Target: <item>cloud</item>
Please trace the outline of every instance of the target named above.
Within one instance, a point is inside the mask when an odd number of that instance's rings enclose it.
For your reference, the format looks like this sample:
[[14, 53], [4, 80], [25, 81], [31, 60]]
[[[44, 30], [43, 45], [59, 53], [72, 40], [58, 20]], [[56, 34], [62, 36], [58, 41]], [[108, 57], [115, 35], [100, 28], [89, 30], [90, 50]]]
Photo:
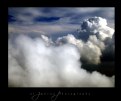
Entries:
[[100, 58], [101, 54], [100, 48], [95, 45], [90, 41], [89, 41], [85, 43], [84, 44], [83, 40], [79, 40], [77, 39], [72, 35], [68, 35], [57, 39], [56, 43], [59, 44], [63, 44], [68, 43], [76, 45], [79, 49], [80, 51], [82, 60], [90, 63], [98, 64], [100, 62]]
[[[81, 57], [82, 60], [93, 64], [97, 64], [100, 63], [100, 58], [102, 54], [103, 53], [108, 52], [105, 54], [110, 53], [112, 53], [113, 51], [113, 55], [114, 53], [114, 48], [108, 48], [112, 46], [114, 47], [114, 38], [111, 37], [114, 35], [114, 29], [111, 28], [107, 26], [107, 22], [106, 19], [99, 17], [91, 17], [91, 18], [84, 20], [81, 24], [81, 26], [78, 36], [80, 38], [76, 39], [73, 35], [69, 35], [58, 38], [56, 42], [57, 44], [61, 44], [70, 43], [76, 45], [79, 49], [81, 53], [82, 56]], [[107, 49], [108, 51], [106, 51]], [[109, 51], [110, 49], [111, 51]]]
[[16, 25], [10, 24], [8, 26], [8, 30], [9, 34], [14, 33], [19, 33], [24, 34], [31, 33], [35, 33], [47, 35], [58, 34], [60, 35], [62, 33], [69, 33], [73, 32], [77, 30], [78, 27], [79, 29], [79, 25], [69, 24], [64, 24], [56, 25], [58, 24], [50, 25], [52, 24], [44, 25], [42, 24], [30, 25], [27, 26], [19, 25], [14, 24]]
[[80, 35], [81, 37], [81, 34], [88, 34], [86, 36], [90, 37], [88, 36], [90, 35], [94, 35], [94, 34], [101, 40], [105, 40], [106, 37], [112, 37], [112, 36], [114, 33], [114, 29], [111, 28], [107, 26], [107, 20], [103, 18], [99, 17], [91, 17], [93, 18], [86, 19], [86, 20], [82, 22], [81, 26]]
[[[9, 42], [8, 53], [9, 54], [8, 59], [9, 60], [8, 67], [8, 84], [10, 88], [11, 86], [18, 87], [114, 87], [115, 75], [111, 77], [109, 77], [96, 71], [94, 71], [91, 73], [85, 70], [82, 66], [84, 63], [95, 64], [99, 64], [103, 61], [101, 61], [101, 56], [108, 58], [107, 56], [113, 56], [114, 58], [115, 48], [115, 38], [114, 29], [111, 28], [107, 26], [107, 22], [106, 19], [99, 17], [92, 17], [90, 18], [85, 20], [81, 23], [81, 27], [77, 36], [78, 38], [71, 34], [65, 35], [67, 36], [58, 37], [56, 41], [55, 42], [50, 39], [50, 38], [46, 36], [41, 33], [37, 34], [34, 34], [35, 37], [33, 39], [31, 32], [36, 26], [34, 28], [30, 26], [30, 31], [29, 28], [27, 34], [25, 34], [25, 29], [27, 30], [28, 27], [21, 27], [21, 31], [19, 33], [16, 31], [15, 26], [10, 32], [8, 42]], [[88, 37], [87, 38], [86, 40], [80, 35], [84, 35]], [[22, 33], [22, 28], [24, 29]], [[39, 27], [37, 29], [41, 30], [39, 28]], [[17, 35], [15, 33], [19, 34]]]
[[[94, 16], [100, 16], [108, 19], [109, 26], [113, 27], [114, 29], [114, 8], [112, 7], [106, 7], [102, 8], [98, 7], [77, 7], [40, 7], [9, 7], [8, 10], [8, 30], [9, 34], [28, 34], [32, 36], [33, 37], [38, 37], [43, 34], [49, 36], [54, 36], [52, 40], [56, 40], [58, 36], [62, 36], [64, 35], [76, 33], [78, 28], [79, 30], [81, 21], [82, 21], [87, 18], [87, 19]], [[81, 35], [83, 38], [87, 37], [87, 34], [83, 34]], [[101, 38], [104, 38], [101, 36], [100, 35], [100, 31], [98, 36]], [[73, 36], [78, 35], [76, 34]], [[103, 35], [105, 37], [106, 37], [106, 33], [105, 36]], [[102, 35], [103, 33], [103, 32], [101, 33]], [[15, 36], [17, 35], [12, 35]], [[109, 15], [111, 16], [108, 16]]]
[[93, 16], [91, 17], [96, 16], [100, 16], [106, 18], [110, 23], [111, 27], [114, 27], [113, 22], [114, 24], [114, 8], [112, 7], [106, 7], [102, 8], [98, 7], [85, 7], [87, 8], [79, 7], [72, 7], [74, 8], [68, 7], [20, 7], [22, 8], [18, 7], [10, 7], [8, 10], [8, 15], [13, 17], [12, 18], [14, 19], [14, 22], [11, 23], [13, 24], [17, 23], [18, 25], [22, 24], [20, 25], [28, 25], [35, 24], [39, 23], [46, 24], [46, 20], [44, 23], [41, 19], [40, 21], [36, 19], [46, 18], [45, 19], [57, 18], [57, 19], [47, 23], [54, 24], [62, 24], [60, 23], [67, 24], [79, 24], [83, 19]]
[[9, 73], [8, 71], [9, 86], [20, 87], [112, 87], [114, 86], [113, 79], [114, 78], [108, 77], [97, 72], [90, 73], [85, 70], [81, 68], [81, 64], [79, 60], [80, 58], [80, 53], [77, 47], [73, 46], [75, 45], [65, 44], [60, 46], [56, 46], [52, 45], [46, 46], [47, 42], [46, 38], [38, 38], [34, 39], [34, 40], [27, 36], [21, 35], [20, 36], [16, 38], [16, 44], [14, 47], [9, 41]]

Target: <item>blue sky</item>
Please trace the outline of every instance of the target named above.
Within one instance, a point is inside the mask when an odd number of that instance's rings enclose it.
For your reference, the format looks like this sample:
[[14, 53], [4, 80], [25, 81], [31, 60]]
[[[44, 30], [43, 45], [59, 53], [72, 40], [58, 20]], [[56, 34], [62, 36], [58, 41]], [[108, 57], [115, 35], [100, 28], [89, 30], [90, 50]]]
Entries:
[[107, 19], [108, 25], [109, 26], [114, 28], [115, 10], [113, 7], [9, 7], [8, 10], [8, 28], [9, 34], [12, 33], [19, 33], [23, 34], [30, 33], [34, 33], [50, 35], [55, 34], [63, 34], [67, 33], [68, 34], [75, 33], [78, 28], [80, 28], [80, 25], [81, 21], [85, 19], [90, 17], [99, 16]]

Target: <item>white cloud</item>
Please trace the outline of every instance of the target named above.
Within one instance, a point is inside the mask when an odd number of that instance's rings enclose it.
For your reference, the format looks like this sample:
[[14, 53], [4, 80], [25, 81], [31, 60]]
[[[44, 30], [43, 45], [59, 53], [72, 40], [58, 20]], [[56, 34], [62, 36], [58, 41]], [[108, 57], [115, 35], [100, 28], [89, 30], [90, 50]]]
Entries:
[[51, 46], [46, 46], [46, 40], [45, 42], [40, 38], [32, 39], [26, 36], [20, 35], [16, 40], [16, 48], [13, 47], [11, 43], [9, 43], [9, 70], [8, 72], [9, 86], [22, 87], [114, 87], [114, 85], [113, 78], [108, 77], [97, 72], [90, 73], [85, 70], [81, 68], [81, 64], [79, 61], [80, 57], [80, 53], [77, 48], [73, 45], [67, 44], [60, 46], [55, 46], [57, 47], [50, 45]]
[[96, 64], [100, 62], [101, 51], [99, 47], [98, 47], [90, 41], [86, 42], [86, 43], [81, 40], [77, 39], [72, 35], [68, 35], [63, 37], [58, 38], [56, 42], [57, 44], [61, 44], [70, 43], [76, 45], [79, 49], [81, 54], [81, 58], [86, 61], [90, 63], [92, 63]]

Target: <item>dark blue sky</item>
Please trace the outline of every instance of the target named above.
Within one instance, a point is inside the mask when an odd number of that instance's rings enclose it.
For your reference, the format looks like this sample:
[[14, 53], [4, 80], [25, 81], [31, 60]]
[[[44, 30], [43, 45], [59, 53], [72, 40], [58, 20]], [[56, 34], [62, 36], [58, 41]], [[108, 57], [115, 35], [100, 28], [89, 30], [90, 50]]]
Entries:
[[33, 20], [36, 22], [52, 22], [60, 19], [60, 17], [38, 17]]
[[15, 22], [16, 21], [12, 15], [8, 15], [8, 22]]

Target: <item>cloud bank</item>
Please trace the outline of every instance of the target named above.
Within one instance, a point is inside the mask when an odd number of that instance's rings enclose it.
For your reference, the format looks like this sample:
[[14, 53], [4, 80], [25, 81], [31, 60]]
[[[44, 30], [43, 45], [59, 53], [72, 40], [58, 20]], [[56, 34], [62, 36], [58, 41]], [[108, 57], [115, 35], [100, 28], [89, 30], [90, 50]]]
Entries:
[[[114, 86], [115, 75], [111, 77], [109, 77], [96, 71], [90, 73], [81, 67], [83, 63], [82, 60], [88, 62], [92, 64], [97, 64], [101, 62], [100, 59], [104, 52], [104, 50], [107, 55], [107, 53], [111, 53], [109, 48], [109, 47], [113, 50], [112, 54], [113, 53], [115, 48], [114, 45], [114, 30], [107, 26], [107, 23], [105, 19], [98, 17], [94, 17], [86, 20], [82, 22], [79, 34], [80, 35], [78, 39], [73, 35], [70, 34], [66, 36], [60, 37], [54, 42], [49, 38], [46, 36], [42, 35], [38, 36], [40, 37], [32, 38], [28, 35], [18, 35], [14, 40], [14, 41], [9, 38], [9, 45], [8, 54], [9, 54], [8, 58], [9, 62], [8, 67], [8, 80], [9, 86], [18, 87], [114, 87], [115, 85]], [[81, 39], [81, 34], [87, 34], [85, 35], [89, 37], [85, 40]], [[82, 59], [80, 62], [80, 58]]]

